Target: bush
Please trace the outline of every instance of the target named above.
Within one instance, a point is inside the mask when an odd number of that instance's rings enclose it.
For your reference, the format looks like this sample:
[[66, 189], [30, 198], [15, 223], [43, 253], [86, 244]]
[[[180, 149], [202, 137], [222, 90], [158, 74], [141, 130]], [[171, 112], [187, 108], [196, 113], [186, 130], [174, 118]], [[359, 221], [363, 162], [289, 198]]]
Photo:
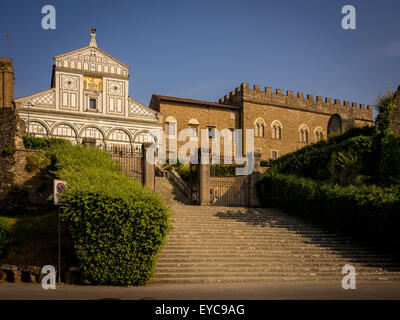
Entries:
[[5, 147], [1, 152], [1, 155], [5, 157], [9, 157], [13, 155], [14, 155], [15, 151], [15, 148], [11, 146], [7, 146], [9, 147]]
[[26, 149], [37, 150], [48, 150], [55, 147], [63, 145], [69, 145], [72, 143], [68, 140], [57, 138], [33, 137], [34, 136], [23, 136], [23, 142]]
[[35, 154], [28, 155], [26, 158], [26, 170], [31, 173], [38, 171], [44, 168], [50, 164], [50, 161], [42, 150], [38, 150]]
[[79, 146], [63, 146], [55, 148], [52, 152], [52, 156], [55, 167], [54, 174], [60, 179], [68, 182], [64, 196], [63, 219], [68, 225], [73, 239], [75, 252], [86, 284], [113, 285], [141, 285], [147, 283], [153, 275], [156, 261], [156, 255], [160, 250], [170, 229], [170, 219], [168, 207], [159, 195], [141, 185], [122, 173], [107, 153], [96, 148], [86, 148]]
[[300, 152], [302, 149], [287, 156], [279, 161], [272, 162], [272, 171], [277, 173], [288, 174], [294, 174], [299, 176], [311, 178], [317, 180], [329, 180], [346, 184], [352, 183], [355, 177], [370, 174], [372, 165], [371, 158], [373, 137], [363, 136], [357, 136], [342, 141], [337, 144], [322, 144], [317, 148], [313, 148], [306, 152]]
[[263, 207], [278, 207], [283, 208], [299, 216], [321, 224], [340, 233], [387, 245], [400, 246], [400, 237], [398, 231], [400, 223], [400, 187], [384, 188], [376, 186], [363, 186], [359, 187], [351, 186], [344, 187], [339, 185], [314, 181], [310, 179], [289, 175], [266, 173], [257, 184], [257, 189]]
[[10, 224], [9, 219], [4, 217], [0, 217], [0, 257], [4, 254], [6, 247], [6, 243], [8, 239], [10, 230], [11, 228]]

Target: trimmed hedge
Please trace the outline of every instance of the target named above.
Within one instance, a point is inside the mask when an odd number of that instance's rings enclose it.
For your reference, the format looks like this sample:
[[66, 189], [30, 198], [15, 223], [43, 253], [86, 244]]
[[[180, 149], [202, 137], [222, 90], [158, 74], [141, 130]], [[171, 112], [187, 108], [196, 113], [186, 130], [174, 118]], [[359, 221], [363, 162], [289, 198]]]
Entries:
[[23, 142], [26, 149], [37, 150], [48, 150], [55, 147], [67, 144], [71, 144], [72, 143], [68, 140], [57, 138], [36, 137], [30, 136], [23, 136]]
[[68, 225], [73, 239], [75, 252], [86, 284], [90, 284], [127, 286], [132, 285], [142, 285], [148, 282], [154, 273], [156, 255], [162, 247], [166, 236], [170, 229], [170, 220], [169, 209], [160, 196], [136, 182], [122, 172], [106, 152], [93, 148], [63, 145], [56, 148], [51, 152], [57, 178], [67, 181], [67, 186], [64, 196], [63, 219]]
[[351, 186], [345, 187], [333, 184], [319, 182], [309, 179], [290, 175], [267, 173], [258, 181], [257, 186], [260, 200], [263, 207], [278, 207], [283, 208], [299, 216], [321, 224], [340, 233], [391, 246], [400, 246], [400, 235], [398, 231], [400, 224], [400, 186], [385, 188], [374, 186], [363, 186], [359, 187]]

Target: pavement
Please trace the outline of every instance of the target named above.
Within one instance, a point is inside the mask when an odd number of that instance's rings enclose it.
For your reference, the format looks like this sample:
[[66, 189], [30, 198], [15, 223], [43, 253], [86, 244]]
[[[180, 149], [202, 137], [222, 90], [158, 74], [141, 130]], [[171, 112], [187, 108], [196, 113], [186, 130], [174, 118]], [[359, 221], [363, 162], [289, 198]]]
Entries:
[[43, 290], [40, 283], [14, 283], [4, 282], [0, 283], [0, 300], [366, 300], [400, 300], [400, 282], [392, 281], [364, 281], [356, 283], [356, 289], [343, 290], [340, 282], [281, 282], [259, 283], [221, 283], [199, 284], [151, 284], [146, 286], [125, 288], [102, 286], [86, 286], [61, 284], [57, 285], [55, 290]]

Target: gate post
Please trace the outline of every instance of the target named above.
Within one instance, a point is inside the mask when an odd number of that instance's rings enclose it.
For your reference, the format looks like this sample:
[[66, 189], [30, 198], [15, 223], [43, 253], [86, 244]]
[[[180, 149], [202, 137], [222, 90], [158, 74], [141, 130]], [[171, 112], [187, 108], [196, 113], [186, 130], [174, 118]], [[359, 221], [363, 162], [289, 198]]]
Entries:
[[149, 143], [144, 143], [142, 144], [142, 148], [143, 168], [142, 166], [143, 174], [143, 185], [153, 190], [155, 189], [155, 163], [151, 164], [151, 163], [147, 161], [147, 156], [146, 156], [148, 148], [153, 144]]
[[[210, 205], [210, 189], [209, 185], [210, 175], [209, 152], [209, 149], [204, 149], [200, 148], [198, 153], [199, 157], [198, 173], [199, 183], [199, 205], [208, 206]], [[208, 157], [208, 161], [207, 162], [203, 161], [202, 157]]]
[[260, 179], [261, 175], [261, 168], [260, 164], [261, 156], [261, 152], [257, 150], [254, 153], [254, 169], [249, 178], [250, 178], [250, 207], [259, 207], [260, 203], [258, 197], [256, 187], [256, 182]]

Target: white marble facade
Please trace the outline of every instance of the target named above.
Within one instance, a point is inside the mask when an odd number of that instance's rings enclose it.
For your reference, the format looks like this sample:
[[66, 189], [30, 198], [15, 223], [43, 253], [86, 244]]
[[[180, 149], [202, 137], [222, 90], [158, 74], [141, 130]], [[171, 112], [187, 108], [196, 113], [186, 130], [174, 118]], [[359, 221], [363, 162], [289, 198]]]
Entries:
[[36, 136], [59, 137], [68, 139], [75, 143], [81, 143], [84, 137], [96, 138], [96, 144], [109, 147], [113, 145], [140, 148], [143, 142], [151, 142], [158, 139], [162, 127], [160, 114], [141, 103], [129, 97], [129, 67], [114, 57], [97, 47], [94, 30], [92, 29], [90, 45], [85, 47], [56, 56], [52, 77], [52, 88], [25, 97], [14, 99], [21, 118], [26, 121], [28, 134]]

